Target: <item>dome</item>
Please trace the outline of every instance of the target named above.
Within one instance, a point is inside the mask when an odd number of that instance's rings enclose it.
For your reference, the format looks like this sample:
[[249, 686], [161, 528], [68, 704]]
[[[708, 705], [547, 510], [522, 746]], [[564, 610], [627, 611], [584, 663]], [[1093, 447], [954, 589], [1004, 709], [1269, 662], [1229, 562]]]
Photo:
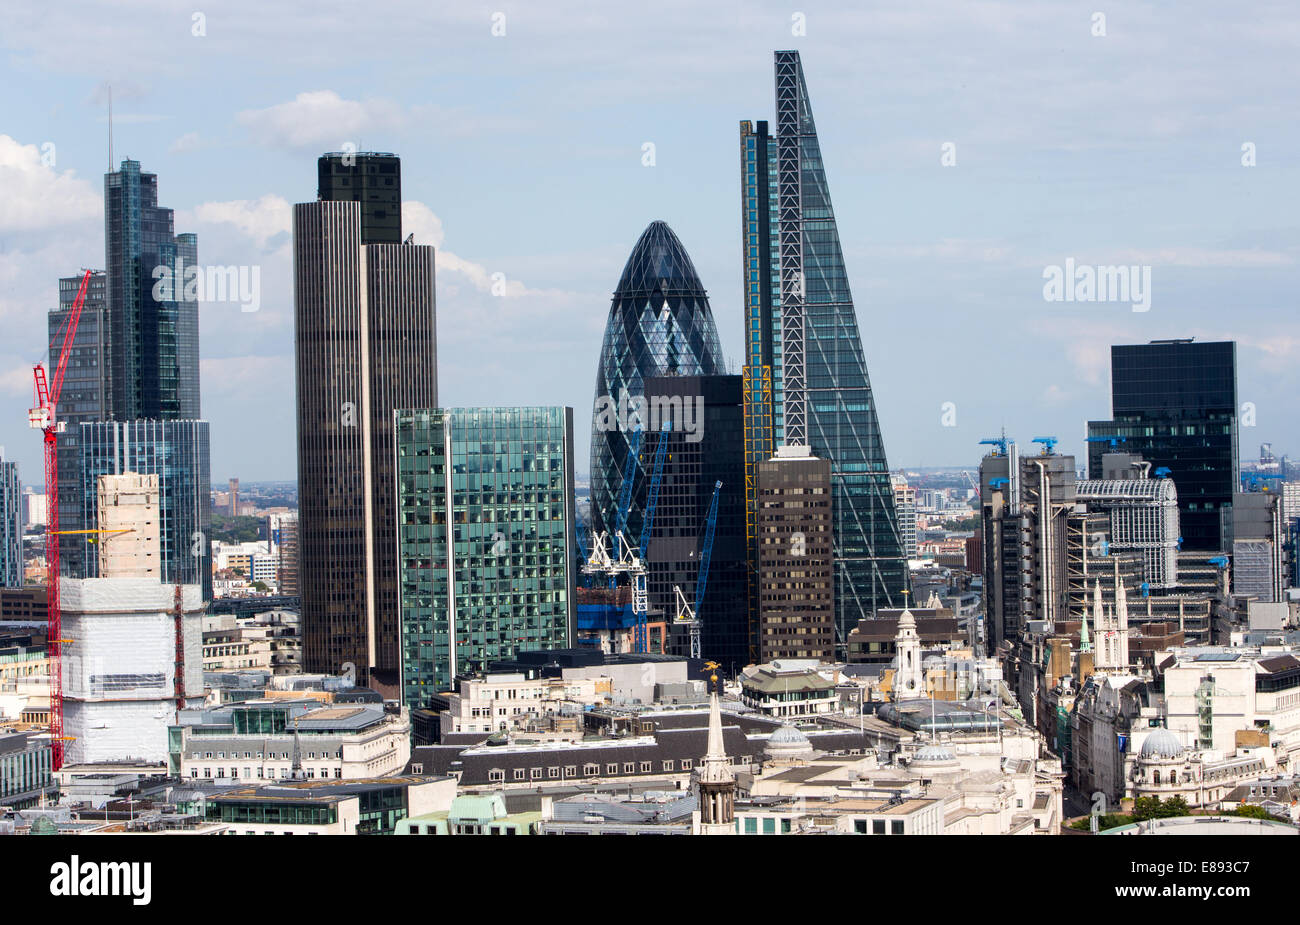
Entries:
[[955, 763], [956, 759], [955, 755], [948, 746], [935, 743], [924, 746], [915, 753], [911, 763], [915, 765], [919, 764], [934, 765]]
[[1159, 760], [1180, 758], [1185, 750], [1181, 742], [1173, 732], [1166, 728], [1160, 728], [1148, 735], [1142, 745], [1139, 758]]
[[782, 726], [771, 734], [765, 747], [765, 753], [768, 757], [777, 758], [810, 757], [813, 751], [811, 743], [805, 735], [797, 729], [791, 726]]
[[[713, 375], [725, 372], [720, 342], [706, 292], [683, 245], [666, 222], [654, 221], [643, 232], [628, 258], [611, 301], [599, 359], [592, 411], [590, 489], [593, 530], [614, 531], [633, 430], [637, 429], [638, 401], [645, 402], [645, 380], [652, 377]], [[632, 472], [632, 487], [626, 524], [628, 537], [639, 538], [650, 477], [648, 465], [656, 446], [647, 436], [665, 423], [654, 419], [653, 409], [646, 406], [641, 426], [648, 438], [640, 444]]]

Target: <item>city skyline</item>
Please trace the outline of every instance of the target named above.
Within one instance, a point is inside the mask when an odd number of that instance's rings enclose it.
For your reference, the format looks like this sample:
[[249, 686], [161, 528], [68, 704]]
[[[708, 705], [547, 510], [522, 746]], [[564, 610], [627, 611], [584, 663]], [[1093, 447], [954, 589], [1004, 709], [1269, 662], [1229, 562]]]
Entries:
[[[1294, 82], [1296, 65], [1264, 29], [1222, 28], [1213, 10], [1158, 22], [1150, 7], [1114, 15], [1099, 37], [1084, 10], [1006, 10], [1000, 31], [957, 12], [937, 27], [933, 5], [886, 17], [809, 10], [800, 36], [788, 10], [749, 11], [723, 26], [671, 4], [644, 20], [634, 11], [611, 20], [506, 12], [502, 36], [488, 14], [411, 12], [414, 33], [436, 23], [455, 53], [412, 82], [397, 64], [360, 89], [349, 67], [327, 62], [336, 37], [316, 36], [310, 17], [260, 20], [265, 36], [289, 41], [291, 63], [314, 36], [323, 39], [298, 75], [291, 68], [264, 85], [235, 66], [267, 39], [241, 33], [250, 17], [210, 14], [198, 36], [187, 12], [171, 27], [194, 46], [183, 55], [152, 48], [147, 70], [135, 72], [80, 43], [63, 10], [43, 24], [18, 14], [5, 67], [45, 69], [51, 78], [15, 102], [0, 139], [0, 171], [14, 198], [0, 228], [0, 266], [9, 280], [0, 318], [17, 335], [0, 354], [0, 390], [7, 408], [0, 435], [29, 485], [39, 482], [38, 446], [23, 426], [32, 365], [44, 349], [45, 313], [58, 304], [57, 279], [102, 259], [102, 201], [96, 182], [108, 155], [105, 83], [114, 85], [115, 159], [134, 158], [158, 175], [179, 227], [201, 236], [205, 261], [261, 268], [260, 310], [210, 300], [202, 305], [204, 417], [213, 422], [213, 478], [292, 479], [292, 305], [288, 204], [311, 199], [309, 159], [347, 145], [396, 153], [406, 163], [402, 224], [437, 249], [447, 405], [566, 404], [583, 417], [611, 285], [638, 232], [652, 219], [667, 220], [695, 261], [712, 306], [729, 369], [743, 363], [740, 257], [735, 236], [734, 128], [739, 119], [769, 111], [772, 49], [800, 49], [816, 96], [822, 148], [892, 467], [975, 464], [979, 440], [1014, 422], [1012, 437], [1056, 432], [1063, 450], [1083, 457], [1085, 423], [1108, 415], [1108, 346], [1174, 336], [1239, 342], [1240, 399], [1253, 405], [1256, 425], [1242, 428], [1241, 454], [1269, 441], [1280, 454], [1300, 445], [1300, 426], [1281, 398], [1296, 386], [1300, 330], [1285, 308], [1297, 277], [1297, 234], [1280, 194], [1296, 172], [1295, 129], [1266, 118], [1271, 92]], [[1067, 265], [1151, 265], [1148, 312], [1122, 303], [1045, 302], [1044, 271]], [[596, 70], [605, 80], [579, 83], [538, 55], [565, 40], [583, 45], [582, 74]], [[676, 36], [648, 81], [632, 55], [608, 53], [617, 44], [661, 41], [666, 31]], [[1000, 353], [1018, 358], [972, 381], [974, 338], [995, 338]], [[1213, 31], [1225, 54], [1185, 65], [1167, 51]], [[212, 82], [214, 71], [232, 70], [219, 99], [186, 97], [189, 82]], [[1017, 382], [1034, 357], [1051, 361], [1041, 387], [1026, 391]], [[740, 36], [722, 54], [685, 58], [723, 31]], [[1150, 74], [1145, 49], [1155, 41], [1167, 69]], [[954, 57], [963, 25], [983, 40]], [[547, 212], [556, 227], [501, 219]], [[933, 50], [924, 65], [908, 61], [924, 35]], [[557, 353], [573, 357], [572, 369], [538, 369]], [[55, 63], [29, 51], [45, 45], [67, 52]], [[1020, 63], [1005, 52], [1039, 35]], [[1294, 13], [1277, 7], [1274, 22], [1294, 25]], [[123, 31], [115, 56], [137, 39]], [[584, 427], [574, 457], [587, 459]], [[1259, 166], [1244, 167], [1248, 142]], [[242, 439], [256, 420], [260, 440]], [[48, 44], [49, 29], [72, 37]], [[881, 53], [864, 65], [862, 46]], [[1137, 74], [1144, 92], [1126, 92]]]

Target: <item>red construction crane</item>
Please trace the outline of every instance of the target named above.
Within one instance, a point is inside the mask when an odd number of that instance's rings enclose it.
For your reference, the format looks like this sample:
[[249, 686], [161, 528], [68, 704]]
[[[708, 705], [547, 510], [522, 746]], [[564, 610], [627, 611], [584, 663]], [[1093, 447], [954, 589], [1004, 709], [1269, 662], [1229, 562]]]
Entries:
[[34, 371], [35, 405], [29, 412], [30, 427], [43, 431], [46, 500], [48, 509], [48, 521], [46, 531], [48, 654], [50, 681], [50, 730], [52, 742], [53, 770], [62, 768], [64, 751], [61, 647], [65, 641], [61, 636], [61, 616], [59, 592], [59, 521], [57, 451], [57, 434], [65, 428], [56, 418], [56, 409], [61, 392], [68, 358], [73, 346], [82, 308], [92, 271], [86, 270], [65, 324], [62, 328], [61, 348], [52, 382], [47, 386], [44, 364], [35, 364]]

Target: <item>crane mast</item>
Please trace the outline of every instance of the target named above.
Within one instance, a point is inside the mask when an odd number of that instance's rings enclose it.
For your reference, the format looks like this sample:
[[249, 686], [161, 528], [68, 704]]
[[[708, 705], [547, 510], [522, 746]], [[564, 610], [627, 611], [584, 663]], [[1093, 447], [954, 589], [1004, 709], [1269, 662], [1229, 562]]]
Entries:
[[45, 536], [47, 575], [46, 580], [48, 637], [47, 646], [50, 680], [50, 730], [52, 749], [52, 767], [57, 772], [63, 765], [64, 750], [63, 717], [62, 646], [67, 640], [62, 639], [59, 581], [60, 572], [59, 549], [58, 463], [57, 436], [65, 427], [56, 418], [56, 410], [70, 353], [73, 347], [81, 313], [92, 271], [86, 270], [66, 322], [52, 381], [47, 383], [45, 368], [40, 362], [33, 367], [35, 406], [29, 410], [29, 426], [42, 432], [48, 519]]

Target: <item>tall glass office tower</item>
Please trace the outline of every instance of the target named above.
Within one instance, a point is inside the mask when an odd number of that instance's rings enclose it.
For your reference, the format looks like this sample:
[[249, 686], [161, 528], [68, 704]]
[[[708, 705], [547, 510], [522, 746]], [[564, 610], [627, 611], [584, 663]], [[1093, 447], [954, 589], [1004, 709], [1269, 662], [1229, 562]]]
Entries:
[[0, 587], [15, 588], [23, 586], [22, 499], [17, 462], [4, 460], [4, 448], [0, 446]]
[[[744, 265], [747, 363], [744, 371], [747, 525], [753, 569], [757, 564], [757, 469], [780, 445], [809, 446], [816, 457], [830, 459], [834, 528], [836, 647], [844, 647], [849, 630], [878, 607], [900, 606], [908, 574], [885, 453], [811, 107], [798, 51], [775, 52], [776, 132], [771, 136], [767, 122], [741, 121], [742, 235]], [[751, 581], [751, 615], [757, 616], [757, 599]]]
[[456, 675], [485, 670], [493, 660], [508, 659], [523, 651], [569, 646], [574, 622], [572, 542], [574, 517], [573, 409], [561, 407], [398, 410], [395, 414], [396, 428], [399, 578], [401, 605], [401, 690], [403, 702], [412, 708], [427, 707], [430, 695], [451, 689]]
[[[645, 379], [654, 376], [711, 376], [724, 372], [718, 336], [706, 293], [688, 254], [666, 222], [654, 221], [644, 230], [626, 262], [612, 300], [599, 361], [593, 407], [591, 457], [591, 511], [593, 531], [616, 529], [618, 505], [625, 475], [629, 445], [638, 422], [632, 405], [645, 395]], [[648, 486], [647, 457], [644, 438], [632, 474], [632, 489], [627, 524], [629, 538], [639, 538]], [[646, 420], [639, 423], [648, 432], [653, 422]]]
[[[80, 423], [107, 419], [109, 398], [109, 366], [106, 304], [107, 274], [99, 270], [91, 275], [70, 353], [61, 395], [56, 409], [57, 419], [66, 426], [57, 436], [58, 455], [58, 498], [49, 503], [58, 503], [60, 531], [82, 530], [83, 502], [81, 478]], [[59, 307], [48, 312], [49, 354], [56, 364], [62, 351], [72, 308], [83, 276], [71, 276], [59, 279]], [[61, 572], [68, 577], [83, 577], [87, 558], [93, 558], [94, 548], [85, 535], [67, 532], [59, 537]]]
[[[158, 205], [158, 176], [142, 171], [139, 162], [127, 159], [104, 176], [105, 272], [92, 274], [57, 413], [66, 428], [59, 438], [60, 491], [58, 499], [62, 529], [93, 529], [97, 523], [97, 476], [128, 471], [159, 475], [162, 486], [162, 580], [202, 586], [205, 601], [212, 597], [209, 542], [210, 484], [208, 424], [200, 420], [198, 299], [183, 284], [186, 269], [197, 266], [197, 236], [175, 233], [173, 210]], [[88, 536], [60, 538], [61, 560], [66, 575], [95, 577], [98, 562]], [[68, 314], [80, 282], [80, 276], [60, 280], [60, 307], [49, 314], [52, 362], [62, 350]]]
[[1153, 341], [1147, 344], [1111, 346], [1113, 420], [1088, 422], [1090, 478], [1101, 478], [1102, 455], [1113, 449], [1139, 455], [1155, 468], [1168, 468], [1177, 490], [1184, 549], [1212, 552], [1229, 551], [1233, 496], [1239, 488], [1239, 436], [1235, 342], [1195, 342], [1187, 339]]
[[119, 171], [105, 174], [105, 238], [107, 269], [106, 305], [109, 328], [110, 385], [108, 410], [113, 420], [154, 419], [197, 419], [200, 415], [198, 319], [198, 300], [185, 298], [184, 286], [158, 288], [156, 269], [197, 266], [197, 237], [192, 234], [173, 234], [173, 210], [159, 207], [157, 175], [142, 172], [138, 161], [124, 160]]

